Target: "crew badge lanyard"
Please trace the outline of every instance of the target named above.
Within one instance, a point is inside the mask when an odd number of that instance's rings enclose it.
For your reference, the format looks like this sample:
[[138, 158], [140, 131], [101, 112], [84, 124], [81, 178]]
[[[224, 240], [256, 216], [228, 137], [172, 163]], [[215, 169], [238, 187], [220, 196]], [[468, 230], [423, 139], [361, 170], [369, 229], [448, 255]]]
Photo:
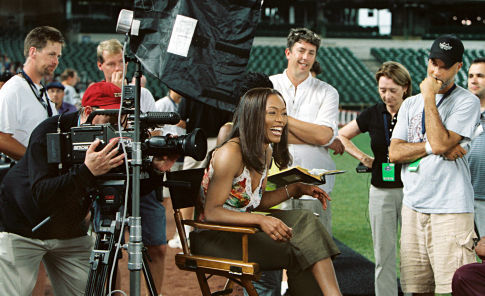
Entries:
[[[454, 84], [443, 96], [440, 100], [436, 106], [437, 110], [439, 107], [443, 102], [456, 88], [456, 84]], [[422, 137], [420, 138], [420, 142], [423, 142], [424, 140], [425, 135], [426, 131], [425, 122], [425, 111], [423, 107], [422, 116], [422, 127], [421, 131], [422, 133]], [[408, 171], [414, 172], [417, 171], [420, 162], [422, 158], [420, 158], [415, 161], [409, 164], [408, 169]]]
[[385, 138], [388, 149], [387, 152], [387, 163], [382, 163], [382, 180], [388, 182], [394, 182], [395, 180], [395, 164], [390, 162], [389, 159], [389, 155], [390, 137], [395, 126], [397, 118], [397, 112], [395, 115], [391, 120], [391, 128], [388, 128], [388, 115], [387, 113], [383, 113], [384, 128], [385, 134]]
[[173, 106], [176, 111], [174, 112], [178, 112], [177, 111], [178, 106], [177, 105], [170, 95], [170, 93], [168, 96]]
[[[29, 85], [34, 95], [41, 104], [46, 110], [49, 118], [50, 117], [51, 117], [53, 113], [50, 105], [48, 97], [47, 97], [45, 88], [43, 84], [41, 83], [42, 89], [41, 87], [40, 93], [40, 97], [36, 90], [38, 89], [30, 77], [25, 73], [23, 69], [22, 68], [21, 73], [22, 75]], [[42, 98], [45, 97], [45, 100]]]

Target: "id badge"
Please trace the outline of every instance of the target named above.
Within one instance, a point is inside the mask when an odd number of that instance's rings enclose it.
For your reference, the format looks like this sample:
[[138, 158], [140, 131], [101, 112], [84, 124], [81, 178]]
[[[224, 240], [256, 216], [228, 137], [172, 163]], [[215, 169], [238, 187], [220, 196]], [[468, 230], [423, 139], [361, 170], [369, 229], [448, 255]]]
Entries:
[[421, 158], [409, 164], [408, 169], [407, 167], [408, 171], [412, 172], [416, 172], [418, 170], [419, 164], [421, 160]]
[[383, 181], [390, 182], [396, 181], [395, 180], [395, 164], [393, 163], [382, 163], [382, 175]]

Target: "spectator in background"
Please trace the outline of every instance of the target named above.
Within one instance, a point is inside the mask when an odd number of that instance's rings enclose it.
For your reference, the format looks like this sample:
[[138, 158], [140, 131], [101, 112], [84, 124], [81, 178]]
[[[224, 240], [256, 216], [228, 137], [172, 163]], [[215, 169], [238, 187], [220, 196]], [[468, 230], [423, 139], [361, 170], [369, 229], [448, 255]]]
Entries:
[[[369, 216], [372, 233], [375, 261], [375, 296], [398, 296], [398, 287], [396, 269], [396, 256], [398, 236], [398, 228], [401, 223], [401, 214], [403, 194], [403, 186], [400, 176], [401, 165], [389, 163], [388, 149], [400, 106], [405, 99], [412, 94], [412, 84], [410, 74], [404, 66], [396, 62], [390, 61], [381, 65], [375, 76], [378, 86], [378, 91], [382, 102], [364, 110], [358, 117], [339, 130], [339, 137], [348, 153], [372, 170], [371, 186], [369, 192]], [[371, 147], [374, 157], [367, 155], [351, 142], [351, 139], [360, 134], [366, 132], [370, 133]]]
[[42, 81], [43, 85], [45, 85], [51, 82], [56, 81], [57, 81], [55, 77], [55, 74], [53, 73], [48, 73], [44, 75], [43, 76]]
[[[178, 112], [178, 107], [180, 103], [184, 98], [179, 94], [173, 90], [169, 90], [168, 94], [164, 97], [155, 102], [156, 109], [160, 112]], [[169, 125], [165, 124], [162, 129], [162, 134], [164, 135], [168, 134], [177, 135], [182, 135], [186, 133], [185, 129], [181, 128], [180, 126], [174, 125]], [[175, 169], [176, 165], [172, 166], [172, 170]], [[182, 166], [179, 167], [177, 165], [177, 169], [182, 169]], [[182, 164], [183, 166], [183, 156], [182, 158]]]
[[[474, 139], [473, 139], [469, 153], [467, 157], [469, 163], [472, 183], [474, 191], [474, 195], [475, 225], [480, 237], [485, 237], [485, 134], [483, 132]], [[468, 89], [480, 99], [481, 127], [485, 129], [485, 58], [478, 58], [473, 61], [468, 72]]]
[[[35, 28], [28, 33], [24, 42], [24, 55], [26, 59], [24, 66], [20, 74], [13, 76], [0, 90], [0, 151], [15, 160], [19, 160], [25, 153], [31, 133], [38, 124], [53, 115], [57, 114], [54, 104], [49, 100], [41, 80], [45, 74], [53, 74], [58, 65], [64, 43], [64, 39], [60, 31], [52, 27], [45, 26]], [[34, 295], [43, 295], [46, 278], [45, 269], [41, 266], [38, 277], [38, 285], [34, 290]]]
[[0, 76], [0, 90], [3, 86], [3, 85], [14, 75], [10, 72], [3, 72]]
[[55, 82], [48, 83], [46, 87], [49, 98], [55, 105], [59, 115], [60, 114], [76, 112], [77, 108], [73, 105], [66, 102], [65, 103], [63, 99], [65, 95], [64, 85], [57, 81], [53, 81]]
[[43, 26], [34, 29], [28, 33], [24, 43], [24, 53], [26, 60], [22, 73], [14, 76], [4, 85], [0, 91], [0, 151], [17, 160], [23, 156], [31, 132], [40, 122], [53, 115], [57, 114], [54, 104], [50, 102], [47, 96], [43, 85], [41, 85], [41, 79], [46, 75], [53, 74], [58, 65], [64, 41], [63, 36], [57, 29], [51, 27]]
[[17, 61], [13, 63], [10, 68], [10, 72], [13, 73], [17, 73], [21, 71], [23, 67], [23, 64], [21, 62]]
[[[338, 124], [337, 126], [339, 95], [335, 88], [311, 75], [310, 71], [314, 63], [321, 41], [317, 34], [305, 28], [291, 29], [287, 41], [285, 52], [288, 63], [287, 69], [281, 74], [270, 76], [275, 89], [281, 92], [287, 104], [289, 135], [289, 149], [293, 159], [293, 164], [309, 169], [317, 168], [330, 170], [335, 169], [335, 165], [328, 152], [328, 147], [332, 148], [338, 132]], [[327, 231], [331, 234], [331, 207], [324, 212], [319, 201], [309, 196], [304, 196], [300, 199], [289, 201], [288, 209], [308, 209], [318, 214]], [[320, 187], [330, 194], [335, 182], [334, 176], [328, 176], [326, 184]], [[338, 140], [339, 146], [339, 153], [344, 151], [342, 144]]]
[[78, 74], [76, 70], [70, 68], [66, 68], [60, 76], [61, 83], [65, 86], [64, 93], [64, 101], [67, 103], [72, 104], [70, 105], [80, 106], [81, 100], [80, 96], [75, 88], [76, 84], [79, 82], [79, 78]]
[[[157, 111], [162, 112], [177, 112], [179, 103], [183, 99], [181, 95], [174, 91], [169, 89], [168, 95], [156, 101], [155, 104]], [[182, 135], [186, 134], [186, 130], [176, 125], [171, 125], [165, 124], [162, 128], [162, 135], [165, 136], [168, 134], [175, 135]], [[170, 171], [175, 171], [183, 169], [184, 158], [182, 155], [175, 163], [172, 167]], [[163, 191], [163, 197], [169, 197], [170, 195], [169, 188], [164, 186]], [[190, 230], [190, 226], [186, 226], [186, 232]], [[142, 82], [144, 77], [142, 76]], [[132, 85], [134, 82], [132, 80]], [[146, 77], [145, 82], [146, 84]]]
[[[337, 136], [338, 132], [338, 113], [339, 95], [336, 89], [327, 83], [313, 77], [310, 72], [315, 61], [317, 53], [321, 43], [321, 39], [317, 34], [306, 28], [291, 29], [287, 39], [287, 46], [285, 53], [288, 62], [287, 69], [282, 73], [270, 77], [275, 89], [281, 92], [287, 105], [289, 134], [289, 149], [292, 156], [294, 165], [309, 169], [323, 169], [332, 170], [337, 168], [328, 151], [329, 148], [342, 155], [344, 148]], [[303, 196], [298, 199], [285, 201], [282, 206], [283, 209], [307, 209], [319, 215], [320, 220], [330, 235], [332, 234], [331, 217], [331, 205], [324, 211], [318, 201], [310, 196]], [[327, 176], [326, 183], [320, 187], [330, 195], [334, 185], [335, 176]], [[288, 285], [283, 280], [282, 284], [283, 290]]]
[[472, 137], [479, 122], [480, 106], [476, 96], [467, 90], [455, 84], [455, 78], [462, 66], [464, 47], [461, 41], [455, 35], [444, 35], [437, 38], [433, 43], [430, 50], [426, 77], [420, 84], [421, 93], [407, 99], [402, 103], [392, 137], [389, 153], [390, 161], [394, 163], [402, 163], [401, 175], [404, 187], [402, 214], [401, 247], [401, 283], [403, 292], [427, 295], [450, 293], [453, 274], [460, 266], [477, 261], [473, 249], [475, 234], [473, 224], [473, 193], [468, 162], [454, 147], [461, 142]]
[[321, 69], [320, 63], [316, 60], [315, 60], [310, 71], [311, 75], [316, 78], [319, 75], [323, 72], [322, 67]]
[[[119, 40], [115, 39], [111, 39], [100, 42], [97, 48], [97, 68], [104, 73], [104, 81], [112, 83], [121, 88], [124, 77], [123, 76], [123, 47]], [[140, 97], [140, 106], [141, 112], [156, 111], [155, 102], [154, 97], [148, 89], [142, 87]], [[126, 74], [126, 68], [125, 70], [125, 76]]]
[[[145, 88], [147, 83], [147, 80], [145, 75], [142, 75], [140, 79], [140, 83], [141, 87]], [[131, 85], [135, 85], [136, 81], [136, 77], [134, 75], [131, 82]]]
[[[142, 238], [144, 246], [147, 247], [147, 251], [150, 258], [149, 265], [155, 284], [157, 291], [161, 291], [163, 281], [165, 256], [166, 252], [166, 225], [165, 208], [157, 198], [155, 190], [150, 193], [140, 197], [140, 213], [142, 224]], [[97, 65], [99, 70], [103, 72], [105, 81], [113, 84], [118, 87], [120, 94], [123, 80], [123, 70], [126, 70], [127, 64], [123, 66], [123, 45], [116, 39], [111, 39], [100, 42], [97, 48]], [[140, 105], [141, 112], [156, 111], [155, 102], [153, 96], [147, 88], [141, 88]]]
[[13, 64], [10, 59], [7, 55], [4, 55], [3, 64], [3, 71], [8, 71], [13, 73], [17, 73], [15, 72], [10, 71], [14, 69], [12, 69]]

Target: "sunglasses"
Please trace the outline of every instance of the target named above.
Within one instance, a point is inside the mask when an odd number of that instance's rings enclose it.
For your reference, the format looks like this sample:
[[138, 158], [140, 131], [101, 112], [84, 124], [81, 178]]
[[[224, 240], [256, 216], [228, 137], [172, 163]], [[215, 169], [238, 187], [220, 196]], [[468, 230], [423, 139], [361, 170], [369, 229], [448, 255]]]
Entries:
[[320, 38], [317, 34], [309, 30], [301, 29], [297, 30], [291, 30], [290, 32], [290, 36], [310, 35], [314, 38]]

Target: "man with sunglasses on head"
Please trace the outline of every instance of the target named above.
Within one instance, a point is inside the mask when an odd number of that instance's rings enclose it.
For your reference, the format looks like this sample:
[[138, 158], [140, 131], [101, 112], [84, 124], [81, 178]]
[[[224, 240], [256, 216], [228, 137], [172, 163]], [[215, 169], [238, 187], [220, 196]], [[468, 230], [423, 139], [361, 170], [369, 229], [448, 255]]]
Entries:
[[[275, 89], [283, 95], [287, 107], [289, 132], [288, 138], [289, 150], [293, 158], [293, 165], [311, 169], [323, 169], [332, 170], [337, 168], [328, 151], [329, 148], [335, 151], [335, 155], [344, 153], [344, 148], [338, 137], [338, 114], [339, 94], [333, 86], [312, 76], [311, 70], [316, 60], [317, 53], [321, 43], [321, 38], [314, 32], [306, 28], [291, 29], [287, 39], [287, 46], [285, 53], [288, 63], [286, 70], [282, 73], [270, 77]], [[318, 214], [320, 220], [330, 234], [332, 233], [331, 218], [331, 206], [324, 211], [319, 201], [309, 196], [303, 196], [299, 199], [293, 199], [284, 203], [283, 208], [288, 209], [306, 209]], [[335, 182], [334, 176], [327, 176], [326, 183], [320, 187], [330, 194]]]
[[[338, 113], [339, 95], [336, 89], [327, 83], [313, 77], [310, 72], [315, 61], [322, 40], [317, 34], [306, 28], [297, 29], [291, 29], [287, 41], [287, 46], [285, 53], [288, 63], [287, 69], [282, 73], [270, 77], [275, 89], [281, 92], [286, 103], [288, 115], [289, 137], [289, 149], [293, 159], [293, 164], [309, 169], [324, 169], [331, 170], [335, 169], [335, 165], [328, 151], [328, 147], [340, 154], [343, 153], [343, 146], [336, 137], [338, 133]], [[331, 217], [330, 206], [324, 212], [319, 201], [309, 196], [304, 196], [297, 200], [291, 200], [290, 208], [302, 208], [311, 210], [317, 214], [329, 233], [331, 234]], [[326, 182], [322, 187], [327, 193], [331, 193], [335, 180], [334, 176], [328, 176]]]

